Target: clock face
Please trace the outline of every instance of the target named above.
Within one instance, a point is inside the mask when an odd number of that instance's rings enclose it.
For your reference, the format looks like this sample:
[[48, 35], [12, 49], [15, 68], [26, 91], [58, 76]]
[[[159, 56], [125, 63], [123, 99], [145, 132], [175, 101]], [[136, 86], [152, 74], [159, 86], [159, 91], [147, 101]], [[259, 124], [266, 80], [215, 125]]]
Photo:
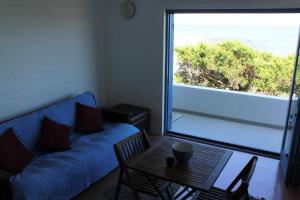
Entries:
[[126, 1], [122, 3], [120, 9], [120, 13], [122, 17], [126, 19], [130, 19], [130, 18], [134, 17], [136, 10], [135, 4], [131, 1]]

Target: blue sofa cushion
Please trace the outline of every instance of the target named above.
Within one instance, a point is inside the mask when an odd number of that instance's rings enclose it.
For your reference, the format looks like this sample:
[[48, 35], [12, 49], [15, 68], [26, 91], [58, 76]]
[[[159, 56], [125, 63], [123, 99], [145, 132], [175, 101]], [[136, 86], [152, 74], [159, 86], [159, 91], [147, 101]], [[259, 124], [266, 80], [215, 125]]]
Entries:
[[45, 199], [66, 200], [71, 198], [108, 173], [117, 166], [117, 161], [114, 154], [113, 145], [123, 139], [138, 132], [138, 129], [128, 124], [114, 124], [106, 123], [102, 132], [85, 135], [76, 133], [71, 141], [71, 150], [43, 155], [36, 158], [19, 174], [10, 178], [12, 189], [14, 199], [23, 200], [41, 200]]
[[45, 115], [46, 116], [59, 123], [74, 127], [75, 121], [76, 103], [78, 102], [87, 106], [96, 107], [96, 103], [93, 94], [89, 91], [78, 96], [60, 102], [44, 109], [38, 111], [15, 119], [4, 123], [0, 124], [0, 135], [6, 130], [11, 127], [15, 130], [16, 135], [28, 150], [34, 151], [40, 134], [41, 122]]

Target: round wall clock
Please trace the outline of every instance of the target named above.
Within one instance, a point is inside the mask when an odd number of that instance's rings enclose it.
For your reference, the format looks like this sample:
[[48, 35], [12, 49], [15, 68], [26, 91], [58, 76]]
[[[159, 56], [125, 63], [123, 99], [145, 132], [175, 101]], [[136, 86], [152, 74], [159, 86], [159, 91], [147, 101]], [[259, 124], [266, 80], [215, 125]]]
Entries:
[[135, 2], [133, 2], [129, 0], [128, 0], [121, 3], [120, 12], [121, 16], [125, 19], [130, 19], [134, 17], [136, 12], [136, 7], [134, 3]]

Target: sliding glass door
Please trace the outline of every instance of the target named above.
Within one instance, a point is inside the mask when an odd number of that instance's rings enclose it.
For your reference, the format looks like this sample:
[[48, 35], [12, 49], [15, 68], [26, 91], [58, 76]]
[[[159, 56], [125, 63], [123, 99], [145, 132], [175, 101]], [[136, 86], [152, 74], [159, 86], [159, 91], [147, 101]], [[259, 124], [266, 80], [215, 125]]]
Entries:
[[[281, 151], [282, 140], [289, 144], [289, 133], [285, 133], [286, 116], [288, 110], [295, 57], [294, 53], [297, 46], [300, 10], [286, 10], [199, 10], [199, 12], [179, 11], [167, 11], [166, 42], [166, 53], [165, 116], [165, 131], [185, 137], [195, 138], [206, 142], [234, 147], [268, 154], [278, 157]], [[288, 144], [284, 147], [288, 152]], [[291, 108], [296, 103], [292, 102]]]
[[281, 156], [281, 167], [284, 177], [286, 183], [299, 183], [300, 179], [300, 160], [299, 156], [300, 146], [300, 119], [299, 112], [300, 104], [299, 100], [300, 84], [300, 54], [299, 50], [300, 44], [300, 36], [299, 34], [298, 47], [296, 57], [293, 77], [292, 84], [289, 101], [289, 105], [285, 131], [282, 146], [281, 153], [280, 158]]

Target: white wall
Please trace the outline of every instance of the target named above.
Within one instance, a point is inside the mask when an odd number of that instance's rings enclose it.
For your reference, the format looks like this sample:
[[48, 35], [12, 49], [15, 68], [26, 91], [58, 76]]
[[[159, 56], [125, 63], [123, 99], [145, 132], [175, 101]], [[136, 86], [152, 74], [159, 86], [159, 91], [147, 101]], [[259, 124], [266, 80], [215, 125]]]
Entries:
[[288, 98], [275, 97], [263, 95], [250, 94], [248, 93], [231, 91], [193, 86], [175, 84], [173, 88], [173, 108], [188, 111], [195, 112], [241, 120], [275, 126], [284, 127], [287, 114], [288, 102]]
[[164, 90], [164, 29], [165, 9], [184, 9], [225, 8], [300, 8], [300, 0], [254, 0], [250, 1], [242, 0], [133, 0], [137, 6], [137, 14], [133, 19], [129, 20], [122, 19], [119, 13], [120, 3], [124, 0], [105, 0], [106, 20], [105, 43], [105, 56], [107, 68], [107, 103], [111, 105], [122, 102], [148, 107], [152, 110], [152, 132], [161, 133], [163, 129], [163, 106], [164, 102], [163, 98]]
[[97, 97], [101, 102], [105, 103], [105, 69], [103, 61], [104, 50], [103, 43], [103, 10], [102, 1], [92, 0], [28, 0], [24, 1], [16, 0], [0, 0], [0, 104], [0, 121], [39, 108], [52, 102], [70, 96], [78, 94], [87, 90], [95, 92]]

